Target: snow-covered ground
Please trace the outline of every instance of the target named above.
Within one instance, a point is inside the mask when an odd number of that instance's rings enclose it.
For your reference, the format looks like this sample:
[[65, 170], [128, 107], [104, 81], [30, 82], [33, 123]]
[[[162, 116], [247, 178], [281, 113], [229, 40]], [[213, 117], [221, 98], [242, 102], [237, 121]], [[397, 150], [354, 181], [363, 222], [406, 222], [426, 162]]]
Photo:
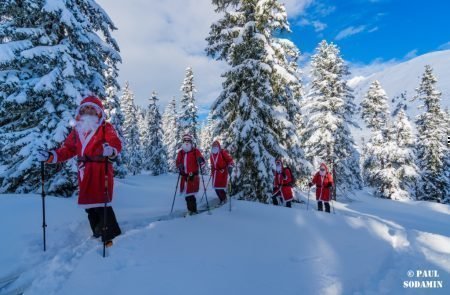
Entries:
[[[27, 286], [26, 294], [216, 294], [416, 294], [450, 294], [450, 206], [425, 202], [403, 202], [374, 199], [366, 191], [357, 192], [345, 203], [335, 202], [336, 215], [307, 210], [305, 204], [296, 204], [292, 209], [234, 200], [232, 213], [228, 211], [228, 205], [214, 210], [211, 215], [204, 213], [197, 216], [158, 221], [158, 217], [166, 215], [170, 209], [176, 178], [173, 174], [156, 177], [141, 175], [117, 181], [114, 207], [124, 234], [117, 238], [106, 259], [101, 257], [101, 244], [92, 238], [85, 212], [77, 207], [75, 199], [47, 198], [47, 253], [42, 252], [41, 211], [41, 200], [39, 195], [0, 195], [1, 236], [0, 251], [0, 278], [16, 272], [23, 272], [18, 280], [0, 290], [0, 294], [5, 294], [22, 285]], [[443, 280], [443, 289], [405, 289], [404, 281]], [[410, 271], [437, 270], [439, 278], [408, 278]], [[184, 199], [178, 198], [175, 205], [176, 216], [181, 216], [185, 206]], [[310, 210], [315, 206], [311, 201]]]

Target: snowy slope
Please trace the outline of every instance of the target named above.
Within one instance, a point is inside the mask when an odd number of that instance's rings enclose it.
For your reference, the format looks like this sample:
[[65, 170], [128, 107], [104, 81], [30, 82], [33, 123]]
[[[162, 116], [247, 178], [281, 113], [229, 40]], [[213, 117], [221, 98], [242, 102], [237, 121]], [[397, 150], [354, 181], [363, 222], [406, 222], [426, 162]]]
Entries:
[[[231, 214], [227, 206], [213, 210], [212, 215], [202, 214], [198, 216], [161, 221], [155, 221], [170, 209], [176, 177], [172, 175], [156, 177], [141, 175], [118, 181], [114, 207], [124, 234], [118, 238], [106, 259], [101, 258], [101, 245], [97, 240], [89, 239], [89, 226], [84, 212], [76, 206], [74, 199], [48, 198], [48, 251], [44, 254], [41, 249], [40, 196], [0, 196], [0, 215], [2, 219], [0, 251], [0, 277], [21, 270], [25, 271], [17, 281], [0, 290], [1, 295], [22, 284], [29, 285], [26, 294], [227, 294], [429, 294], [430, 290], [408, 290], [403, 288], [403, 281], [408, 280], [407, 270], [437, 270], [445, 288], [435, 290], [430, 294], [449, 294], [450, 274], [450, 206], [424, 202], [398, 202], [371, 198], [368, 192], [361, 191], [350, 197], [352, 203], [335, 203], [336, 215], [321, 213], [312, 210], [306, 211], [303, 203], [290, 209], [234, 200]], [[177, 198], [176, 211], [184, 209], [184, 199]]]
[[[422, 102], [418, 101], [410, 102], [416, 93], [415, 90], [419, 85], [423, 73], [426, 65], [431, 65], [438, 80], [437, 87], [443, 93], [441, 98], [443, 109], [450, 108], [450, 50], [443, 50], [429, 53], [419, 56], [408, 61], [390, 66], [379, 72], [373, 73], [367, 76], [361, 76], [357, 75], [349, 80], [349, 84], [354, 90], [354, 94], [358, 108], [371, 83], [375, 80], [380, 81], [381, 85], [386, 92], [389, 98], [389, 102], [392, 112], [400, 100], [398, 99], [392, 103], [393, 98], [399, 97], [402, 93], [406, 93], [406, 100], [401, 100], [408, 105], [407, 113], [411, 120], [414, 120], [417, 115], [422, 112], [418, 108]], [[358, 121], [363, 130], [353, 130], [356, 140], [359, 144], [361, 135], [367, 137], [363, 121], [359, 119], [360, 115], [358, 115]]]
[[[425, 65], [431, 65], [438, 80], [437, 87], [443, 93], [442, 100], [444, 107], [450, 107], [450, 50], [432, 52], [419, 56], [408, 61], [394, 65], [383, 70], [365, 77], [359, 76], [354, 77], [349, 81], [349, 85], [353, 88], [359, 103], [367, 91], [370, 85], [374, 80], [378, 80], [386, 91], [389, 98], [393, 98], [398, 96], [405, 91], [409, 99], [416, 95], [415, 90], [419, 85], [422, 74], [424, 73]], [[410, 108], [410, 115], [417, 115], [417, 109], [415, 108]], [[417, 106], [418, 104], [413, 102], [412, 105]]]

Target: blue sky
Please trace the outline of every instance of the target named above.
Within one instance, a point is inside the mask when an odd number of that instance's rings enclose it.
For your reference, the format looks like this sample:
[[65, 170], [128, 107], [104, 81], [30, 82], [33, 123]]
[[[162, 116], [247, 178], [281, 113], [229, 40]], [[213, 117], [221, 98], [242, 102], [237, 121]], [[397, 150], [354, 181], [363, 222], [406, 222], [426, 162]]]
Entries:
[[[220, 95], [222, 79], [221, 74], [227, 69], [225, 64], [211, 59], [205, 55], [206, 40], [212, 23], [218, 20], [220, 16], [216, 14], [210, 0], [96, 0], [107, 12], [119, 29], [113, 33], [119, 44], [123, 62], [120, 66], [119, 82], [123, 85], [128, 80], [139, 105], [146, 106], [153, 90], [158, 91], [162, 109], [174, 97], [179, 100], [181, 95], [180, 88], [187, 67], [193, 67], [197, 91], [196, 98], [201, 114], [206, 115], [211, 104]], [[306, 61], [317, 45], [323, 38], [337, 43], [341, 48], [345, 60], [351, 63], [353, 73], [359, 72], [370, 73], [421, 54], [437, 50], [445, 44], [450, 50], [450, 23], [449, 18], [450, 0], [431, 0], [425, 1], [409, 0], [279, 0], [285, 3], [293, 33], [286, 36], [295, 42], [303, 53]]]
[[302, 15], [290, 20], [293, 33], [289, 36], [303, 52], [311, 53], [322, 38], [334, 42], [340, 46], [345, 59], [350, 62], [368, 64], [375, 61], [404, 60], [421, 54], [450, 47], [450, 1], [442, 0], [430, 0], [426, 1], [412, 0], [345, 0], [341, 1], [317, 0], [311, 2]]

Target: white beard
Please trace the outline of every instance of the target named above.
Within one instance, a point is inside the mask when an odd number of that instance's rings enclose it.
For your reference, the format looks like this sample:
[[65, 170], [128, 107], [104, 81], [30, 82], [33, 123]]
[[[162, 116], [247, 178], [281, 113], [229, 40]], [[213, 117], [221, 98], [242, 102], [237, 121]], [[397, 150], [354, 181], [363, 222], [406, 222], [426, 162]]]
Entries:
[[97, 116], [87, 115], [82, 115], [79, 121], [77, 121], [76, 126], [77, 131], [80, 133], [84, 134], [95, 131], [98, 127], [99, 118]]
[[321, 171], [319, 172], [321, 176], [325, 176], [326, 172], [327, 171]]
[[187, 152], [191, 151], [192, 147], [192, 144], [188, 143], [183, 143], [182, 145], [182, 149], [186, 152]]

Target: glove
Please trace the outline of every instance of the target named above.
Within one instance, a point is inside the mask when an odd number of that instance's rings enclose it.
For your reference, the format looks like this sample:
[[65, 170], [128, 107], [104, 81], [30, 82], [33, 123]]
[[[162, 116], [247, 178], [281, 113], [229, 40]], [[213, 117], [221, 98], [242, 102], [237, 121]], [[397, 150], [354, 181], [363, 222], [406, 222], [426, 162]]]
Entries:
[[37, 160], [40, 162], [45, 162], [49, 160], [50, 156], [50, 152], [42, 150], [38, 150], [37, 153]]
[[106, 157], [110, 157], [114, 155], [114, 148], [113, 148], [107, 144], [104, 144], [103, 147], [103, 156]]
[[308, 184], [309, 187], [312, 187], [313, 185], [312, 181], [311, 183], [310, 181]]
[[228, 168], [228, 172], [231, 176], [233, 170], [233, 166], [228, 166], [227, 170]]
[[204, 158], [202, 157], [198, 157], [197, 162], [201, 165], [203, 165], [205, 162]]
[[188, 181], [193, 181], [195, 176], [194, 175], [191, 171], [188, 176]]
[[334, 185], [332, 183], [328, 183], [327, 186], [329, 188], [330, 188]]
[[283, 171], [282, 174], [283, 179], [286, 179], [286, 175]]

